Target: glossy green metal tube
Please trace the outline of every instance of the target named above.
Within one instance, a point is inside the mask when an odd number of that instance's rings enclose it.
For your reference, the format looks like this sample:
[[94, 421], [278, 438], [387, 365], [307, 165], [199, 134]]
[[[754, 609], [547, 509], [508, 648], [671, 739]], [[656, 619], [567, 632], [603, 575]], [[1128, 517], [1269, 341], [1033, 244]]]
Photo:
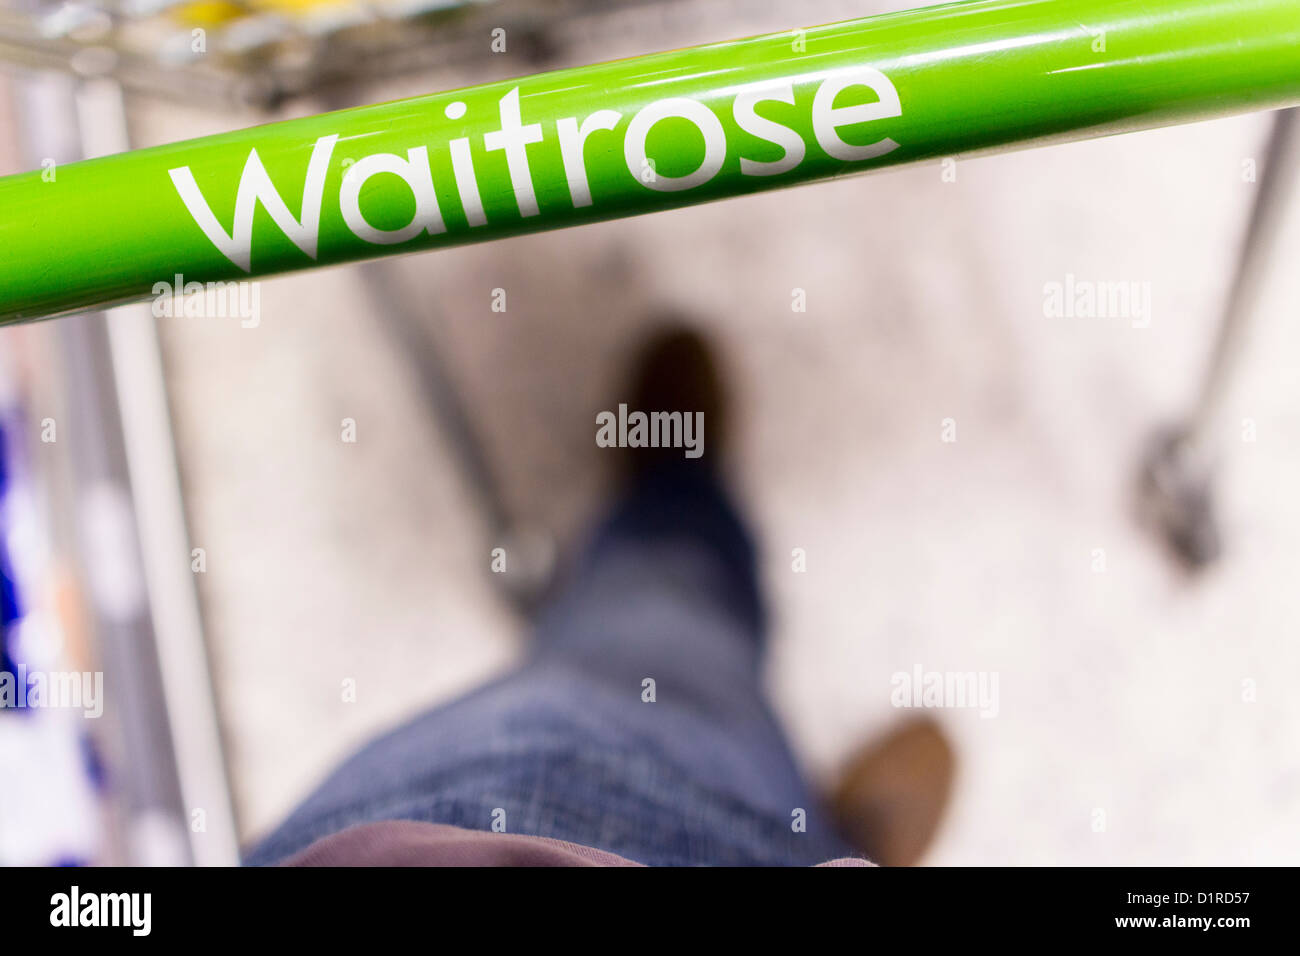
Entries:
[[226, 281], [628, 215], [936, 157], [1142, 128], [1300, 103], [1300, 0], [979, 0], [693, 48], [310, 117], [59, 167], [51, 182], [41, 171], [0, 179], [0, 323], [158, 295], [176, 283]]

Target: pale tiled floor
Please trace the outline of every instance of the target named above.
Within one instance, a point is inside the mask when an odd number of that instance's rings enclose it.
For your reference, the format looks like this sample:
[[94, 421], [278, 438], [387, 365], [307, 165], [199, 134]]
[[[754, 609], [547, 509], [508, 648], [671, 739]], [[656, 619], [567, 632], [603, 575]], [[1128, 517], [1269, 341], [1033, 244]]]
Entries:
[[[889, 704], [890, 674], [913, 668], [998, 671], [1001, 714], [941, 713], [962, 760], [955, 805], [931, 863], [1274, 863], [1300, 860], [1300, 700], [1297, 696], [1300, 538], [1300, 328], [1295, 324], [1300, 206], [1295, 207], [1227, 415], [1222, 482], [1226, 559], [1201, 580], [1184, 579], [1132, 519], [1131, 485], [1142, 440], [1191, 397], [1255, 187], [1241, 181], [1242, 159], [1259, 156], [1268, 120], [1255, 116], [964, 162], [953, 184], [933, 165], [659, 215], [399, 260], [394, 273], [430, 307], [427, 328], [449, 360], [516, 512], [570, 538], [600, 501], [601, 463], [591, 425], [648, 306], [664, 302], [692, 308], [725, 347], [742, 407], [735, 472], [768, 548], [765, 575], [778, 614], [769, 684], [809, 771], [824, 779], [852, 746], [900, 716]], [[170, 323], [165, 342], [195, 542], [209, 551], [202, 588], [243, 832], [251, 837], [273, 824], [343, 754], [392, 721], [469, 687], [514, 659], [524, 635], [488, 580], [486, 531], [406, 368], [368, 308], [355, 272], [340, 268], [264, 283], [260, 329], [210, 322]], [[1152, 283], [1154, 322], [1139, 330], [1120, 320], [1045, 319], [1042, 286], [1066, 276]], [[792, 25], [779, 7], [743, 16], [733, 3], [722, 20], [679, 21], [563, 55], [574, 63]], [[137, 132], [142, 145], [247, 124], [252, 118], [167, 112], [143, 111]], [[427, 76], [357, 97], [374, 100], [526, 70], [494, 63], [482, 76]], [[846, 3], [804, 3], [796, 14], [804, 23], [847, 16]], [[357, 445], [338, 440], [342, 417], [358, 421]], [[1235, 422], [1255, 419], [1259, 441], [1241, 443]], [[491, 289], [508, 290], [508, 312], [490, 312]], [[940, 421], [956, 419], [958, 442], [940, 442]], [[791, 573], [793, 547], [806, 549], [808, 573]], [[792, 288], [807, 290], [808, 312], [791, 312]], [[1258, 702], [1242, 703], [1242, 679], [1257, 681]], [[343, 680], [356, 680], [357, 702], [341, 703]], [[1093, 549], [1105, 548], [1107, 571], [1093, 572]]]

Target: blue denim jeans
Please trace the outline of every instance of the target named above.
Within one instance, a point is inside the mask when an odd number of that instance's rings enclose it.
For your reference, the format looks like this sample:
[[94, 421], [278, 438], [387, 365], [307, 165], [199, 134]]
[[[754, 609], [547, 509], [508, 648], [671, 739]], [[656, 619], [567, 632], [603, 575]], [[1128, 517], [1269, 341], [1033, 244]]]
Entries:
[[603, 522], [558, 598], [540, 615], [531, 653], [520, 668], [373, 741], [346, 762], [246, 859], [247, 864], [274, 863], [352, 824], [395, 819], [429, 821], [488, 831], [497, 820], [508, 832], [564, 839], [655, 865], [806, 865], [849, 854], [801, 776], [759, 685], [764, 625], [751, 538], [720, 487], [692, 461], [644, 479]]

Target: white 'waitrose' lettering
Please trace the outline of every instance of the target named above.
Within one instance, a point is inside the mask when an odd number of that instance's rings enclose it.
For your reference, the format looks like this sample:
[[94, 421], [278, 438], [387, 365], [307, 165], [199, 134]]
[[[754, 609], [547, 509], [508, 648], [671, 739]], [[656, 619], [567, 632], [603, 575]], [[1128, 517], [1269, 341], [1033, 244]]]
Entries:
[[[794, 170], [806, 157], [807, 144], [796, 130], [757, 114], [757, 104], [767, 100], [795, 105], [794, 86], [818, 81], [811, 109], [811, 126], [818, 146], [829, 156], [847, 163], [877, 158], [899, 146], [887, 137], [865, 145], [850, 145], [839, 135], [840, 128], [903, 115], [898, 93], [884, 73], [862, 65], [746, 84], [717, 92], [734, 97], [732, 115], [741, 130], [782, 150], [781, 158], [769, 160], [739, 159], [741, 175], [774, 176]], [[319, 137], [311, 150], [298, 217], [293, 214], [276, 188], [255, 148], [250, 150], [237, 189], [234, 219], [229, 233], [218, 221], [188, 165], [170, 169], [169, 175], [186, 208], [212, 244], [241, 270], [252, 272], [253, 217], [259, 203], [284, 235], [309, 258], [316, 259], [325, 181], [339, 134]], [[427, 146], [409, 148], [404, 156], [378, 152], [355, 161], [345, 171], [339, 193], [340, 211], [349, 230], [365, 242], [382, 245], [406, 242], [422, 234], [435, 235], [447, 231], [434, 186]], [[671, 97], [649, 103], [633, 114], [624, 134], [623, 153], [628, 170], [646, 189], [674, 192], [700, 187], [715, 177], [726, 159], [727, 145], [723, 124], [709, 107], [692, 98]], [[482, 135], [485, 150], [503, 152], [518, 213], [525, 218], [540, 214], [526, 148], [544, 140], [541, 123], [522, 123], [518, 86], [499, 99], [500, 128]], [[555, 125], [572, 206], [579, 208], [593, 205], [584, 150], [589, 137], [614, 131], [624, 114], [601, 108], [579, 121], [577, 117], [560, 118]], [[655, 172], [645, 144], [655, 124], [673, 117], [691, 122], [704, 139], [704, 154], [694, 171], [674, 177]], [[363, 184], [378, 173], [390, 173], [404, 180], [416, 204], [410, 221], [398, 229], [380, 229], [367, 221], [359, 208]], [[446, 144], [461, 207], [470, 228], [487, 224], [467, 137], [459, 137]], [[834, 101], [841, 92], [858, 85], [875, 91], [876, 102], [835, 107]], [[468, 110], [464, 102], [452, 101], [443, 110], [449, 119], [461, 119]]]

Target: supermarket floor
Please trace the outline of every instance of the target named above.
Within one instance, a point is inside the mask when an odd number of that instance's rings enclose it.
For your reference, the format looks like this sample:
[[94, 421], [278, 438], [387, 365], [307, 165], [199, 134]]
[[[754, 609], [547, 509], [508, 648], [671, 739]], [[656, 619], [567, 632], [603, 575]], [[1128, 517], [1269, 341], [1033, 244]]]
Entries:
[[[602, 461], [593, 426], [648, 309], [664, 303], [689, 308], [721, 343], [739, 392], [735, 473], [766, 547], [765, 576], [777, 614], [768, 678], [778, 708], [809, 771], [825, 780], [850, 749], [905, 714], [890, 705], [891, 674], [924, 670], [997, 672], [1000, 700], [996, 718], [965, 709], [939, 712], [962, 761], [955, 802], [929, 863], [1281, 863], [1300, 859], [1299, 589], [1300, 543], [1300, 323], [1294, 322], [1300, 283], [1300, 206], [1294, 206], [1222, 426], [1224, 560], [1201, 578], [1186, 578], [1133, 518], [1132, 488], [1138, 455], [1151, 431], [1180, 413], [1195, 390], [1256, 186], [1242, 173], [1261, 156], [1268, 119], [1256, 116], [883, 174], [630, 220], [398, 260], [391, 274], [449, 367], [516, 514], [570, 541], [603, 499]], [[375, 314], [355, 269], [340, 268], [263, 283], [258, 328], [207, 320], [167, 322], [164, 341], [194, 543], [208, 554], [201, 587], [242, 834], [250, 839], [272, 825], [341, 757], [379, 730], [510, 665], [527, 637], [486, 573], [492, 540], [404, 356]], [[571, 43], [554, 63], [578, 63], [789, 26], [789, 10], [698, 3], [699, 17], [658, 19]], [[1077, 280], [1137, 283], [1151, 292], [1150, 321], [1045, 316], [1044, 287]], [[144, 111], [135, 129], [140, 146], [246, 124], [255, 117]], [[533, 70], [530, 63], [498, 61], [476, 74], [427, 75], [357, 95], [369, 101]], [[865, 5], [817, 1], [797, 11], [806, 23], [846, 17]], [[342, 419], [356, 421], [357, 442], [340, 441]], [[793, 548], [805, 551], [807, 572], [792, 571]], [[496, 289], [506, 290], [506, 312], [491, 309]]]

